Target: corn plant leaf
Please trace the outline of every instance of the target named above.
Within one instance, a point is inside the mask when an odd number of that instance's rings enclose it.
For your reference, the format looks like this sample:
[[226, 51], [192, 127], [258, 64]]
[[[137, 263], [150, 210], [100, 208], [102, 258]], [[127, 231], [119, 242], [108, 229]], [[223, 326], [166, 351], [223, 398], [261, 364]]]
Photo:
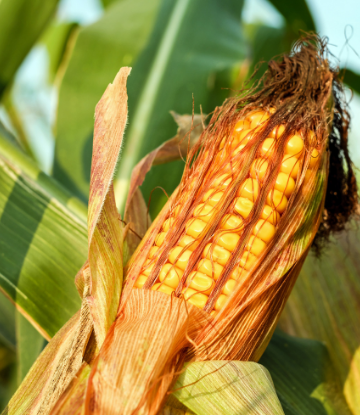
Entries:
[[0, 2], [0, 96], [2, 95], [6, 87], [12, 80], [15, 73], [23, 60], [39, 37], [42, 32], [54, 14], [58, 0], [49, 0], [45, 2], [41, 0], [4, 0]]
[[16, 327], [17, 349], [16, 348], [17, 356], [17, 376], [18, 384], [20, 384], [41, 352], [45, 344], [45, 339], [19, 311], [16, 311]]
[[56, 23], [50, 25], [44, 33], [40, 41], [40, 44], [45, 46], [47, 50], [49, 58], [49, 64], [48, 73], [49, 77], [48, 81], [51, 83], [54, 81], [59, 69], [64, 61], [66, 51], [69, 46], [68, 42], [74, 35], [78, 26], [76, 23]]
[[344, 83], [345, 83], [354, 91], [358, 93], [360, 93], [360, 74], [356, 73], [350, 69], [346, 69], [344, 72]]
[[269, 370], [275, 386], [276, 391], [286, 415], [350, 415], [349, 409], [344, 398], [339, 381], [330, 358], [327, 347], [322, 342], [306, 339], [301, 339], [290, 336], [277, 330], [259, 362]]
[[185, 366], [185, 370], [180, 375], [173, 388], [175, 397], [198, 415], [216, 414], [214, 413], [233, 415], [252, 414], [257, 415], [270, 414], [268, 415], [284, 414], [269, 373], [262, 365], [252, 362], [230, 361], [207, 361], [191, 363]]
[[[244, 58], [245, 50], [240, 23], [240, 19], [243, 2], [236, 0], [217, 0], [210, 2], [205, 0], [185, 1], [162, 1], [154, 29], [147, 46], [134, 66], [132, 77], [129, 81], [129, 109], [132, 116], [117, 177], [118, 181], [115, 190], [120, 211], [125, 203], [124, 196], [128, 190], [131, 171], [140, 159], [162, 143], [174, 133], [174, 126], [168, 112], [170, 108], [179, 113], [191, 113], [194, 96], [195, 112], [199, 112], [200, 104], [206, 114], [212, 111], [215, 106], [220, 104], [228, 94], [225, 88], [230, 86], [230, 76], [223, 78], [221, 88], [215, 83], [219, 73], [227, 73]], [[167, 174], [168, 166], [158, 166], [147, 178], [142, 190], [146, 201], [156, 186], [162, 187], [170, 194], [178, 184], [185, 164], [180, 161], [172, 164], [171, 175]], [[166, 200], [166, 195], [156, 198], [151, 205], [151, 215], [158, 213]]]
[[360, 414], [360, 394], [359, 390], [360, 368], [360, 330], [359, 326], [360, 312], [359, 302], [360, 294], [360, 283], [359, 279], [360, 267], [359, 256], [360, 236], [357, 223], [353, 228], [347, 232], [342, 233], [327, 249], [320, 260], [310, 256], [305, 263], [302, 271], [285, 308], [279, 324], [283, 330], [294, 335], [323, 341], [328, 347], [331, 360], [341, 384], [348, 403], [352, 411], [356, 414]]
[[89, 192], [94, 116], [94, 108], [101, 97], [110, 80], [114, 78], [119, 68], [125, 65], [132, 65], [145, 44], [153, 24], [153, 20], [160, 0], [125, 0], [114, 2], [106, 9], [104, 15], [95, 23], [81, 29], [78, 36], [60, 88], [54, 171], [54, 176], [69, 189], [83, 199], [87, 200]]
[[90, 291], [92, 296], [88, 297], [94, 322], [94, 328], [98, 344], [101, 345], [105, 338], [106, 333], [115, 319], [120, 297], [123, 273], [122, 254], [123, 242], [122, 229], [119, 216], [116, 207], [112, 181], [118, 157], [127, 120], [127, 99], [126, 82], [131, 69], [124, 66], [118, 73], [113, 83], [108, 86], [97, 106], [95, 112], [95, 122], [91, 176], [88, 216], [88, 239], [89, 251], [88, 258], [91, 277]]
[[283, 15], [286, 20], [287, 25], [290, 30], [298, 37], [299, 30], [314, 31], [316, 30], [315, 24], [308, 6], [305, 0], [300, 0], [292, 4], [291, 4], [285, 0], [269, 0], [276, 9]]
[[16, 344], [15, 321], [15, 308], [13, 304], [12, 304], [10, 300], [0, 293], [0, 343], [4, 345], [11, 350], [15, 351]]
[[87, 245], [86, 228], [86, 208], [53, 180], [39, 170], [28, 158], [0, 136], [0, 289], [15, 303], [18, 308], [47, 339], [53, 336], [80, 307], [80, 301], [73, 282], [74, 277], [86, 258]]

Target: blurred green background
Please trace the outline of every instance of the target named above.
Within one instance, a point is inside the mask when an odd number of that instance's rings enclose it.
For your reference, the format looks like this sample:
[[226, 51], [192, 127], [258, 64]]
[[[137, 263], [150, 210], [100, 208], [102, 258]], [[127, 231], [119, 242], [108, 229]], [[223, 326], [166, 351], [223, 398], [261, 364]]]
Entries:
[[[176, 133], [177, 127], [169, 112], [173, 110], [181, 114], [192, 112], [193, 104], [195, 112], [209, 112], [242, 85], [260, 60], [266, 61], [279, 54], [288, 51], [301, 30], [314, 30], [329, 38], [330, 59], [333, 64], [347, 69], [344, 80], [353, 92], [350, 108], [353, 119], [350, 137], [351, 152], [356, 165], [360, 166], [360, 92], [360, 24], [357, 0], [293, 0], [101, 0], [2, 0], [0, 6], [0, 135], [5, 137], [44, 171], [53, 177], [73, 195], [86, 204], [89, 186], [94, 107], [121, 66], [133, 66], [129, 82], [129, 122], [115, 184], [119, 208], [122, 209], [132, 168], [143, 156]], [[0, 409], [4, 406], [44, 345], [44, 340], [3, 296], [0, 303]], [[180, 180], [183, 162], [176, 162], [169, 166], [157, 166], [149, 174], [142, 188], [146, 201], [156, 186], [161, 186], [169, 195]], [[153, 216], [159, 211], [166, 199], [164, 192], [158, 188], [153, 193], [150, 211]], [[71, 281], [82, 260], [81, 252], [67, 275]], [[68, 318], [78, 305], [76, 300], [63, 315]], [[58, 325], [48, 326], [47, 334], [52, 335]], [[4, 250], [0, 248], [0, 262], [5, 260]]]

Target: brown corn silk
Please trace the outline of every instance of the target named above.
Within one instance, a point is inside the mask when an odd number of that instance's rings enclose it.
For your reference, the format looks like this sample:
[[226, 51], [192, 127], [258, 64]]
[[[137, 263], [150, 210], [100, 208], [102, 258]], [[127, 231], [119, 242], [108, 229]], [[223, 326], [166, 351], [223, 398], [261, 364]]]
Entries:
[[[168, 259], [171, 250], [185, 233], [187, 222], [193, 218], [194, 211], [211, 187], [212, 180], [231, 162], [232, 182], [224, 189], [224, 196], [216, 207], [216, 211], [197, 241], [198, 245], [189, 257], [183, 274], [172, 296], [182, 298], [183, 289], [187, 287], [189, 276], [201, 259], [205, 246], [219, 237], [219, 225], [226, 214], [231, 211], [237, 191], [249, 174], [251, 165], [257, 157], [264, 141], [278, 125], [284, 125], [285, 131], [275, 140], [273, 156], [268, 161], [268, 166], [257, 198], [250, 214], [243, 222], [243, 231], [236, 246], [211, 292], [203, 309], [207, 312], [211, 312], [231, 274], [238, 265], [256, 223], [261, 216], [268, 192], [273, 189], [284, 155], [286, 143], [293, 134], [300, 134], [304, 141], [305, 149], [299, 158], [300, 166], [295, 188], [277, 226], [275, 237], [268, 244], [257, 262], [247, 274], [240, 278], [228, 301], [209, 324], [202, 329], [188, 353], [187, 359], [202, 360], [214, 359], [221, 360], [258, 360], [270, 339], [274, 327], [323, 218], [329, 163], [328, 139], [333, 115], [333, 89], [340, 88], [336, 71], [330, 68], [328, 61], [324, 58], [325, 46], [315, 36], [297, 42], [291, 55], [269, 63], [269, 68], [262, 80], [242, 96], [228, 99], [223, 106], [216, 109], [198, 144], [190, 151], [183, 177], [177, 192], [165, 207], [150, 229], [129, 263], [126, 274], [126, 283], [122, 299], [123, 306], [140, 273], [164, 221], [172, 216], [175, 218], [163, 243], [151, 259], [152, 269], [142, 289], [149, 289], [159, 282], [159, 273]], [[262, 123], [242, 150], [235, 155], [231, 153], [232, 135], [236, 123], [256, 110], [270, 111], [270, 118]], [[314, 149], [319, 152], [314, 164], [308, 169]]]

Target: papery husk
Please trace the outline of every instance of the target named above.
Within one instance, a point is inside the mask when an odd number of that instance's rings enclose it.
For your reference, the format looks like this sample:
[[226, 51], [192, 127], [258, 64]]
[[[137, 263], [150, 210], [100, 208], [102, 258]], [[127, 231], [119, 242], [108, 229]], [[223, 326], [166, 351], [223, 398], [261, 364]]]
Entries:
[[156, 414], [164, 402], [168, 389], [172, 384], [176, 375], [181, 369], [185, 360], [186, 350], [200, 331], [211, 319], [207, 313], [186, 302], [182, 299], [165, 296], [161, 293], [147, 290], [132, 290], [115, 322], [107, 336], [95, 365], [92, 369], [89, 381], [86, 399], [86, 413], [103, 414]]

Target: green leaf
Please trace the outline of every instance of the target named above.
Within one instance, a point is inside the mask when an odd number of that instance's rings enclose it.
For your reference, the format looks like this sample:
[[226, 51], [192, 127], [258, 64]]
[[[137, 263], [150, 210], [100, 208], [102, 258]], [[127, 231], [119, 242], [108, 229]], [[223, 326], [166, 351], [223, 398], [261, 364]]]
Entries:
[[344, 77], [343, 82], [349, 86], [352, 90], [358, 93], [360, 93], [360, 74], [356, 73], [353, 71], [349, 69], [345, 69], [347, 70], [344, 70]]
[[12, 80], [16, 71], [52, 17], [56, 9], [58, 0], [2, 0], [0, 3], [0, 97], [8, 85]]
[[110, 5], [100, 20], [91, 25], [81, 29], [77, 38], [76, 43], [60, 88], [54, 169], [53, 174], [58, 180], [74, 193], [86, 201], [89, 193], [90, 171], [94, 117], [94, 110], [108, 84], [112, 81], [121, 66], [132, 66], [135, 59], [144, 46], [152, 26], [159, 0], [124, 0]]
[[52, 337], [59, 329], [80, 307], [80, 301], [74, 283], [74, 277], [85, 260], [87, 252], [86, 209], [52, 179], [45, 175], [20, 152], [0, 136], [0, 287], [12, 301], [16, 303], [18, 308], [46, 338]]
[[61, 23], [59, 24], [52, 24], [45, 32], [40, 42], [42, 44], [46, 47], [49, 57], [49, 82], [53, 82], [64, 59], [68, 44], [69, 41], [75, 33], [78, 26], [76, 23]]
[[15, 323], [15, 308], [8, 298], [7, 298], [0, 292], [0, 342], [4, 345], [11, 350], [15, 351], [16, 346]]
[[18, 384], [20, 384], [26, 375], [44, 347], [45, 339], [31, 324], [22, 314], [17, 311], [16, 314], [16, 324], [17, 346], [17, 372]]
[[286, 19], [287, 25], [297, 36], [300, 35], [299, 30], [312, 31], [316, 30], [314, 21], [311, 14], [308, 6], [305, 0], [298, 0], [295, 2], [290, 2], [286, 0], [269, 0], [273, 5], [284, 17]]
[[[132, 75], [129, 80], [129, 126], [126, 137], [125, 147], [120, 160], [118, 176], [118, 183], [115, 187], [119, 208], [123, 206], [132, 168], [145, 155], [175, 134], [176, 128], [169, 113], [170, 109], [182, 114], [192, 112], [193, 96], [195, 105], [195, 112], [199, 112], [201, 105], [204, 112], [209, 114], [214, 108], [214, 103], [220, 105], [229, 92], [220, 88], [214, 88], [216, 77], [228, 73], [227, 81], [222, 84], [223, 89], [230, 86], [230, 72], [234, 65], [239, 63], [245, 57], [245, 48], [240, 23], [240, 18], [243, 2], [236, 0], [217, 0], [210, 2], [203, 0], [163, 1], [154, 30], [146, 48], [134, 66]], [[142, 188], [146, 201], [156, 186], [161, 186], [170, 194], [178, 184], [184, 166], [183, 162], [176, 162], [169, 166], [159, 166], [152, 171]], [[157, 193], [151, 206], [151, 213], [156, 214], [163, 205], [164, 199], [159, 197]]]
[[198, 415], [216, 414], [239, 415], [247, 414], [268, 415], [284, 414], [277, 396], [270, 376], [267, 370], [259, 364], [254, 362], [228, 361], [206, 361], [187, 364], [173, 387], [175, 397]]
[[280, 320], [281, 328], [291, 334], [303, 337], [321, 340], [327, 345], [332, 363], [335, 369], [348, 403], [355, 414], [360, 414], [360, 391], [358, 385], [360, 377], [360, 329], [359, 325], [360, 317], [360, 277], [360, 235], [357, 222], [353, 228], [337, 237], [324, 253], [322, 259], [318, 260], [312, 256], [308, 257], [288, 301]]
[[346, 403], [326, 346], [318, 341], [294, 338], [279, 331], [276, 331], [259, 363], [265, 366], [269, 371], [274, 382], [275, 388], [286, 415], [345, 415], [350, 413]]

